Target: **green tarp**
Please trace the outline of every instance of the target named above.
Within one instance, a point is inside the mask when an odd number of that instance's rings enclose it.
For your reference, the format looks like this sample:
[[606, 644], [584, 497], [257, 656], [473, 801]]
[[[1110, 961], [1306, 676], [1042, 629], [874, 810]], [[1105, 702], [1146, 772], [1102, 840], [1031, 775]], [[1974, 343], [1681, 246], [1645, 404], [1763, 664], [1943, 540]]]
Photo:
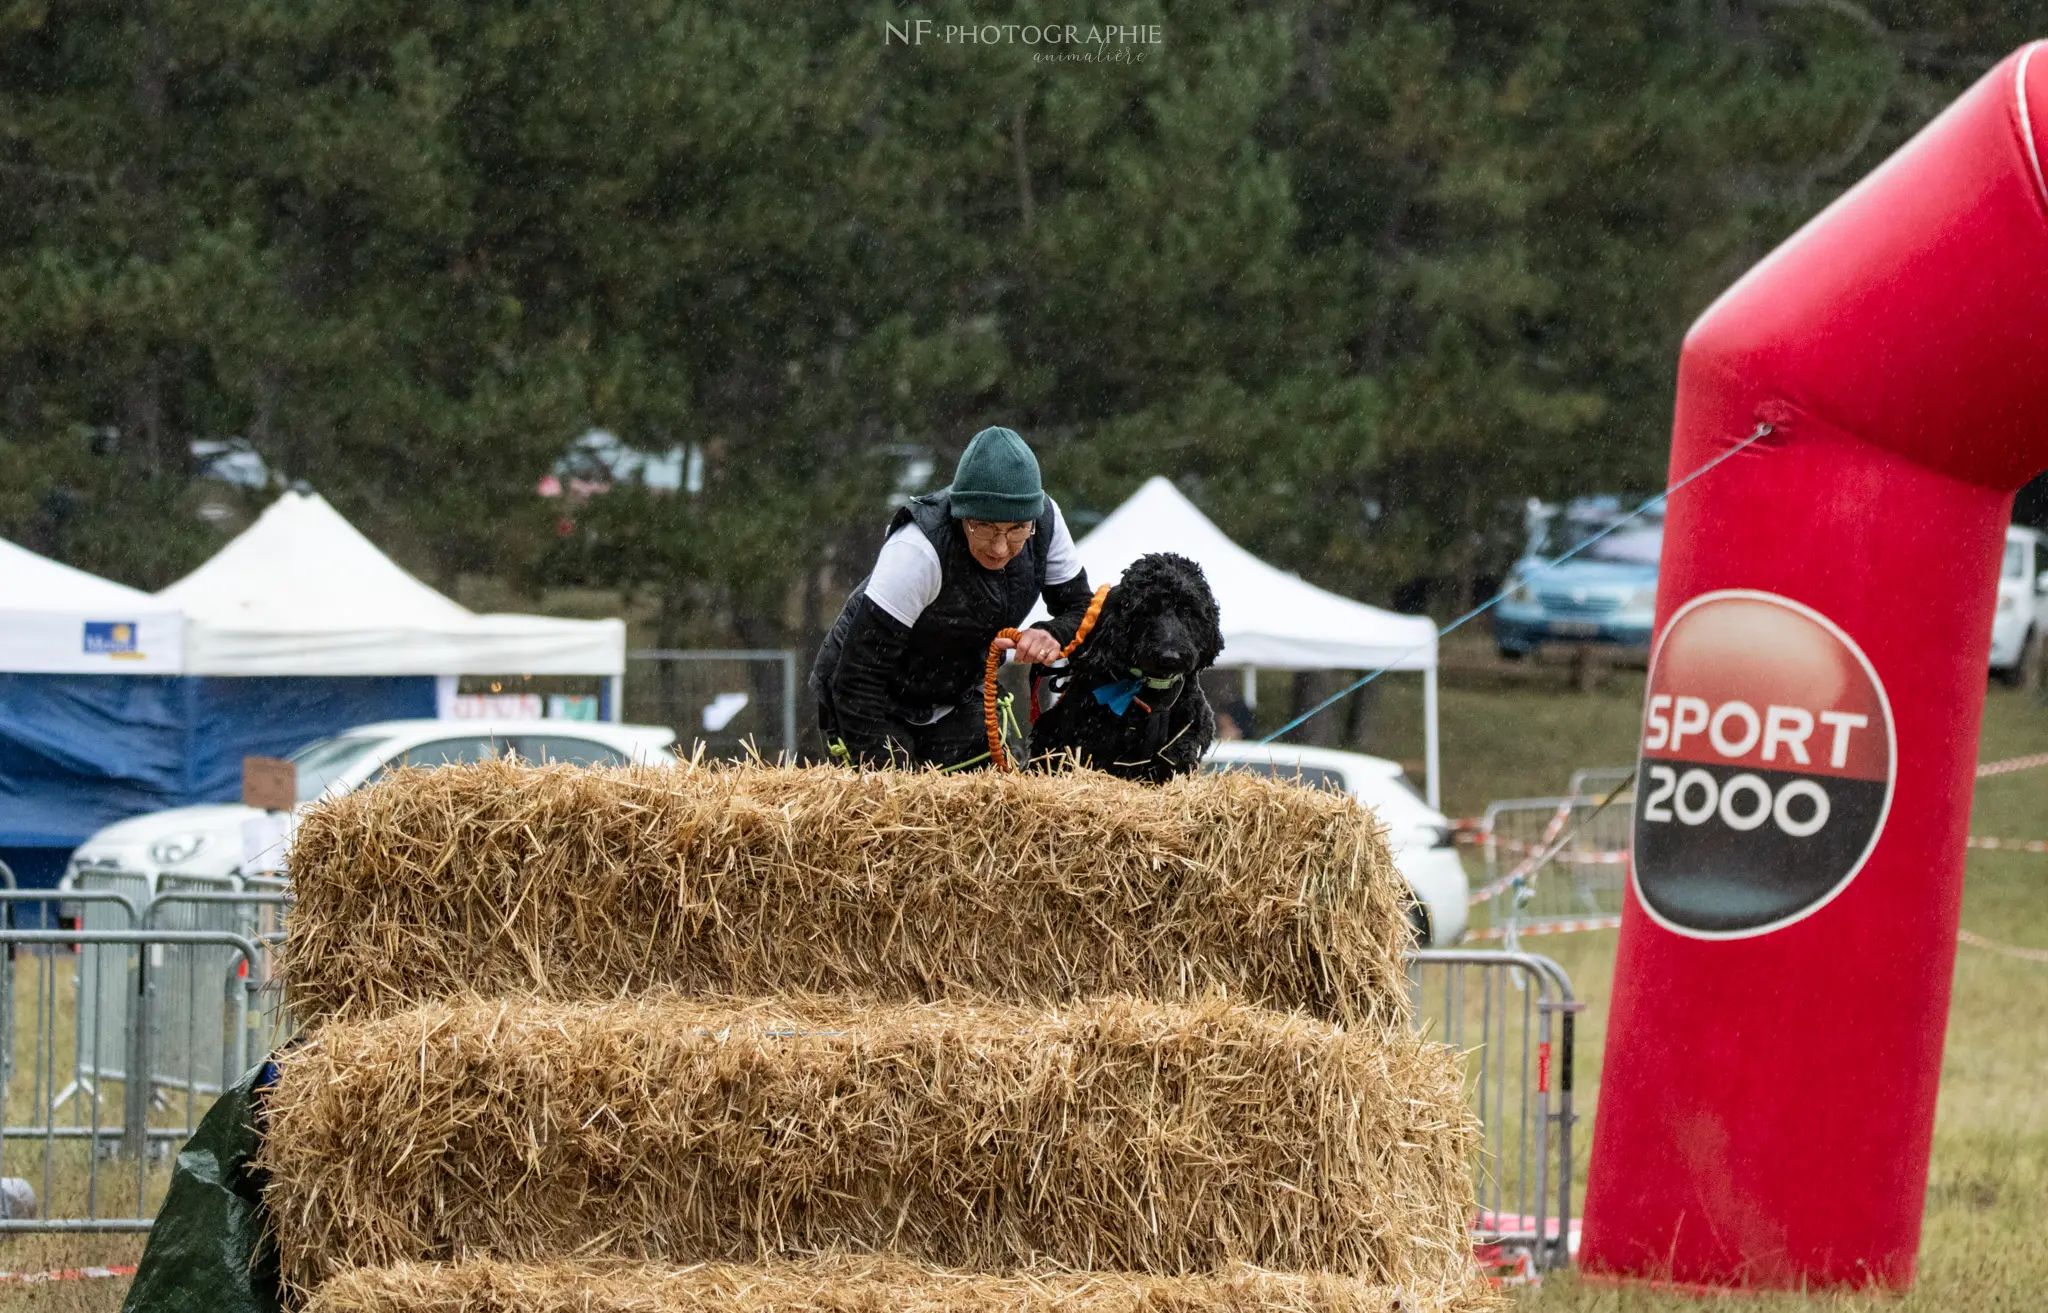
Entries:
[[213, 1105], [179, 1155], [167, 1196], [156, 1220], [122, 1313], [280, 1313], [279, 1268], [262, 1209], [262, 1180], [251, 1164], [261, 1143], [260, 1097], [277, 1078], [276, 1064], [267, 1061], [248, 1073]]

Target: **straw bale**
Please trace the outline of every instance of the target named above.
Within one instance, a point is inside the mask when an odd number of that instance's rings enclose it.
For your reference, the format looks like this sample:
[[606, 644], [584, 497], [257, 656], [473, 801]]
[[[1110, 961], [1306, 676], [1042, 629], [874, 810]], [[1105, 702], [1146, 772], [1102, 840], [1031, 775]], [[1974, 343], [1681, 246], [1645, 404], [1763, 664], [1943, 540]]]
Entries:
[[1443, 1291], [1414, 1292], [1328, 1274], [1279, 1273], [1244, 1266], [1216, 1275], [1173, 1277], [1049, 1270], [994, 1276], [928, 1268], [881, 1256], [847, 1257], [758, 1265], [699, 1264], [688, 1267], [616, 1263], [505, 1264], [485, 1259], [457, 1264], [411, 1264], [352, 1270], [321, 1286], [304, 1313], [411, 1313], [428, 1307], [470, 1313], [1484, 1313], [1504, 1306], [1479, 1280]]
[[1047, 1003], [1116, 992], [1185, 999], [1210, 991], [1391, 1031], [1409, 1016], [1399, 954], [1406, 947], [1405, 892], [1371, 813], [1343, 795], [1231, 772], [1143, 787], [1097, 773], [964, 775], [764, 766], [591, 769], [496, 762], [409, 772], [315, 808], [299, 826], [291, 860], [297, 902], [284, 963], [298, 1016], [388, 1011], [463, 990], [593, 999], [665, 986], [702, 993], [867, 992], [907, 1002], [974, 996]]
[[1245, 1266], [1214, 1275], [1175, 1277], [1045, 1270], [1006, 1275], [973, 1274], [928, 1268], [888, 1256], [838, 1256], [756, 1265], [699, 1264], [687, 1267], [616, 1263], [508, 1264], [485, 1259], [457, 1264], [411, 1264], [352, 1270], [321, 1286], [303, 1313], [616, 1313], [1490, 1313], [1504, 1303], [1479, 1280], [1436, 1292], [1403, 1291], [1349, 1277], [1275, 1272]]
[[1290, 1270], [1321, 1269], [1421, 1290], [1456, 1282], [1469, 1267], [1470, 1153], [1477, 1142], [1454, 1053], [1409, 1034], [1371, 1037], [1318, 1020], [1210, 999], [1174, 1006], [1116, 997], [1058, 1009], [962, 1004], [860, 1005], [840, 999], [712, 1000], [669, 997], [597, 1003], [444, 1002], [361, 1022], [330, 1022], [282, 1058], [282, 1080], [266, 1097], [267, 1201], [287, 1277], [306, 1290], [345, 1267], [486, 1256], [524, 1261], [598, 1257], [741, 1262], [835, 1250], [892, 1251], [942, 1266], [999, 1272], [1033, 1264], [1187, 1275], [1239, 1262]]

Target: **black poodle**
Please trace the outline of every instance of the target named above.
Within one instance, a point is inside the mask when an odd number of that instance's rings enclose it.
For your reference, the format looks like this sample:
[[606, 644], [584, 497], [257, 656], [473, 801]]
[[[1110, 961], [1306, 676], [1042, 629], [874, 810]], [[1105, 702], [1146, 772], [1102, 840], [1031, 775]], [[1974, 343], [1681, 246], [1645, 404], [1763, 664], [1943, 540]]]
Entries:
[[1089, 765], [1125, 779], [1156, 783], [1194, 770], [1215, 738], [1215, 719], [1196, 677], [1214, 663], [1222, 648], [1218, 608], [1198, 563], [1177, 554], [1153, 553], [1133, 561], [1107, 597], [1099, 620], [1066, 669], [1046, 677], [1060, 692], [1059, 701], [1041, 716], [1030, 734], [1034, 768], [1051, 769], [1070, 764]]

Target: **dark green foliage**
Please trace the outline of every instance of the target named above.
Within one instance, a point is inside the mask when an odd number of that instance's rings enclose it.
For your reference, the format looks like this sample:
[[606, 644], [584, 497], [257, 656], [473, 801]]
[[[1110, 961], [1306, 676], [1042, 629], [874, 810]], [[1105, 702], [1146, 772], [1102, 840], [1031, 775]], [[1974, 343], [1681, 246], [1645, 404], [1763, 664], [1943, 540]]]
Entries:
[[[939, 482], [969, 435], [994, 422], [1025, 432], [1067, 508], [1103, 512], [1150, 474], [1167, 473], [1248, 545], [1345, 592], [1377, 597], [1420, 575], [1468, 589], [1517, 529], [1520, 497], [1660, 484], [1678, 337], [1716, 291], [2033, 31], [1990, 0], [1577, 0], [1570, 7], [1363, 0], [1118, 5], [1094, 18], [1161, 28], [1132, 64], [1039, 64], [1030, 45], [892, 44], [888, 22], [1082, 21], [1034, 0], [996, 11], [951, 0], [915, 7], [609, 0], [546, 7], [507, 0], [15, 0], [0, 14], [0, 533], [128, 582], [157, 587], [204, 557], [218, 536], [195, 516], [193, 439], [245, 438], [283, 479], [308, 481], [408, 564], [442, 582], [464, 572], [652, 590], [677, 637], [697, 613], [738, 642], [784, 641], [822, 626], [868, 562], [909, 461], [932, 459]], [[616, 491], [575, 507], [533, 494], [568, 442], [595, 424], [646, 450], [697, 449], [704, 474], [697, 492]]]

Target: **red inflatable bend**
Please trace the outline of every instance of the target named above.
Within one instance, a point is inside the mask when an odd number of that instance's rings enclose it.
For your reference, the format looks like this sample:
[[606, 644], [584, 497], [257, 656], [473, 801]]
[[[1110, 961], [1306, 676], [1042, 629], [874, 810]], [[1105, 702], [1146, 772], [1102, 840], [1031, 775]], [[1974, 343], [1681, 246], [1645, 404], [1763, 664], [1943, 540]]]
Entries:
[[1637, 787], [1635, 846], [1595, 1128], [1582, 1256], [1589, 1270], [1710, 1286], [1911, 1283], [1920, 1232], [1998, 570], [2014, 492], [2048, 462], [2048, 42], [2006, 59], [1925, 130], [1743, 277], [1690, 330], [1681, 357], [1671, 474], [1676, 481], [1769, 425], [1769, 433], [1671, 499]]

